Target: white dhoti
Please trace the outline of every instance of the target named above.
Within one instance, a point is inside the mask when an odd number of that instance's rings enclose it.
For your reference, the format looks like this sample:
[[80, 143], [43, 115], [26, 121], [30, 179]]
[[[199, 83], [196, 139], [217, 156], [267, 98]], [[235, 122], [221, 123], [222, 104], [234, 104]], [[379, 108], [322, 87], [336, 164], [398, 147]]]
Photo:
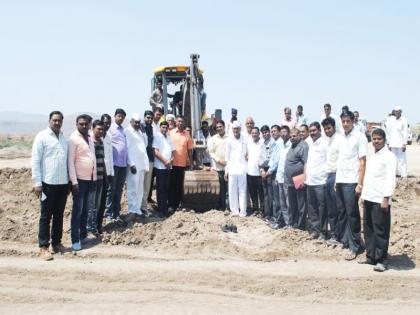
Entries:
[[237, 214], [246, 215], [247, 211], [247, 179], [246, 174], [238, 175], [233, 175], [229, 174], [228, 183], [229, 199], [229, 203], [230, 209], [233, 214]]
[[144, 180], [145, 170], [137, 170], [136, 174], [132, 174], [129, 166], [127, 169], [127, 184], [128, 206], [128, 212], [130, 213], [141, 214], [141, 205], [143, 197], [144, 191]]
[[397, 175], [399, 175], [404, 178], [405, 178], [408, 176], [407, 167], [406, 152], [403, 152], [402, 148], [395, 147], [391, 147], [391, 150], [395, 155], [397, 159]]

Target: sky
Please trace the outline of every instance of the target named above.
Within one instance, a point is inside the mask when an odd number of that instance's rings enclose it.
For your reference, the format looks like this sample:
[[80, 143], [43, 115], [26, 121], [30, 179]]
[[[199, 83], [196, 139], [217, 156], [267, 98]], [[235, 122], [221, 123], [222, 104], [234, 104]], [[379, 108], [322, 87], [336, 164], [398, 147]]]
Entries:
[[230, 118], [230, 107], [239, 109], [239, 120], [251, 115], [259, 126], [279, 122], [285, 106], [294, 108], [301, 103], [310, 121], [319, 120], [324, 104], [329, 102], [337, 115], [342, 105], [347, 105], [369, 121], [380, 121], [397, 105], [402, 107], [403, 113], [413, 125], [420, 120], [420, 1], [355, 0], [349, 1], [269, 1], [218, 1], [141, 1], [72, 0], [38, 1], [0, 0], [0, 111], [13, 110], [47, 115], [51, 110], [60, 109], [66, 114], [77, 112], [113, 113], [116, 107], [122, 107], [130, 114], [149, 109], [150, 84], [155, 66], [189, 64], [189, 53], [200, 53], [200, 67], [204, 69], [205, 88], [207, 95], [208, 112], [221, 107], [224, 120]]

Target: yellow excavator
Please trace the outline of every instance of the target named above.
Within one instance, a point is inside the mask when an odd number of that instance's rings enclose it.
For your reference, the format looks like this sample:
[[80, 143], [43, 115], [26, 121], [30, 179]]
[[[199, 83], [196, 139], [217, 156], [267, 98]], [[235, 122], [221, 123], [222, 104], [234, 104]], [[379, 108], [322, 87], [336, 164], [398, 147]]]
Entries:
[[[181, 114], [185, 117], [185, 126], [191, 126], [191, 132], [193, 143], [194, 152], [193, 157], [194, 161], [190, 161], [193, 166], [193, 170], [189, 170], [185, 172], [184, 190], [184, 197], [182, 203], [182, 208], [192, 209], [199, 211], [204, 211], [217, 208], [219, 191], [219, 184], [217, 172], [209, 169], [208, 167], [204, 166], [202, 158], [207, 147], [201, 132], [201, 122], [207, 118], [205, 105], [206, 95], [204, 92], [204, 84], [203, 73], [198, 64], [199, 54], [190, 54], [190, 66], [171, 66], [159, 67], [154, 70], [154, 76], [152, 80], [152, 92], [155, 88], [158, 81], [162, 83], [162, 103], [165, 116], [169, 113], [176, 115]], [[180, 86], [179, 90], [172, 95], [168, 93], [168, 85]], [[221, 111], [217, 109], [216, 113], [219, 119], [221, 119]], [[168, 100], [172, 98], [171, 102]]]

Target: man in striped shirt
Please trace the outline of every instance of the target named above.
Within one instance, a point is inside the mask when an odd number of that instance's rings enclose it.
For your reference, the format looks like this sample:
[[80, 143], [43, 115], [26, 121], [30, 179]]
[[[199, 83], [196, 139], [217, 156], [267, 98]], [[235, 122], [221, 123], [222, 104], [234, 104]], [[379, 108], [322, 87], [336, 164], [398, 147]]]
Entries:
[[92, 132], [95, 151], [96, 161], [97, 179], [95, 185], [95, 195], [94, 202], [92, 203], [88, 213], [87, 230], [97, 237], [99, 236], [98, 224], [99, 220], [103, 220], [103, 211], [102, 216], [98, 216], [99, 212], [99, 208], [103, 199], [106, 194], [107, 180], [105, 162], [104, 144], [102, 140], [104, 133], [104, 122], [98, 120], [94, 120], [92, 127]]
[[[67, 165], [68, 143], [61, 131], [63, 120], [63, 114], [58, 111], [52, 111], [49, 116], [49, 124], [48, 128], [38, 133], [34, 141], [32, 149], [32, 179], [34, 183], [34, 190], [36, 195], [41, 201], [41, 207], [39, 223], [39, 233], [38, 238], [41, 258], [52, 261], [53, 257], [49, 251], [50, 237], [54, 253], [63, 253], [65, 249], [61, 243], [63, 228], [63, 215], [68, 193], [69, 181], [67, 169]], [[49, 228], [52, 220], [51, 233]]]

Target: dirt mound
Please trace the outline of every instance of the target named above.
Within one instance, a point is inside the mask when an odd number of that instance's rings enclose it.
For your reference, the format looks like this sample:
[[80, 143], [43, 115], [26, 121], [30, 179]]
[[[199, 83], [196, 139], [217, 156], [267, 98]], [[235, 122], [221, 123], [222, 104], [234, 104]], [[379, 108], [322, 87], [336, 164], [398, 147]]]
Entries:
[[[126, 245], [158, 251], [163, 251], [214, 258], [239, 257], [251, 260], [268, 261], [282, 259], [293, 259], [309, 257], [324, 259], [339, 259], [343, 252], [339, 249], [334, 249], [307, 239], [307, 232], [292, 230], [283, 230], [273, 231], [261, 220], [255, 217], [233, 218], [226, 213], [214, 210], [205, 213], [185, 212], [178, 212], [164, 221], [148, 220], [136, 224], [114, 223], [105, 226], [103, 243], [111, 245]], [[36, 243], [37, 239], [39, 214], [39, 201], [32, 192], [30, 169], [0, 169], [0, 240]], [[399, 183], [394, 199], [392, 213], [392, 227], [390, 245], [390, 254], [395, 255], [406, 255], [420, 261], [420, 230], [418, 226], [420, 219], [419, 195], [420, 187], [418, 178], [411, 178], [406, 184]], [[72, 203], [70, 195], [66, 207], [64, 221], [64, 231], [68, 230]], [[227, 223], [237, 225], [238, 233], [225, 233], [220, 228]], [[127, 212], [126, 197], [123, 196], [123, 213]], [[65, 233], [64, 242], [69, 243], [69, 233]]]

